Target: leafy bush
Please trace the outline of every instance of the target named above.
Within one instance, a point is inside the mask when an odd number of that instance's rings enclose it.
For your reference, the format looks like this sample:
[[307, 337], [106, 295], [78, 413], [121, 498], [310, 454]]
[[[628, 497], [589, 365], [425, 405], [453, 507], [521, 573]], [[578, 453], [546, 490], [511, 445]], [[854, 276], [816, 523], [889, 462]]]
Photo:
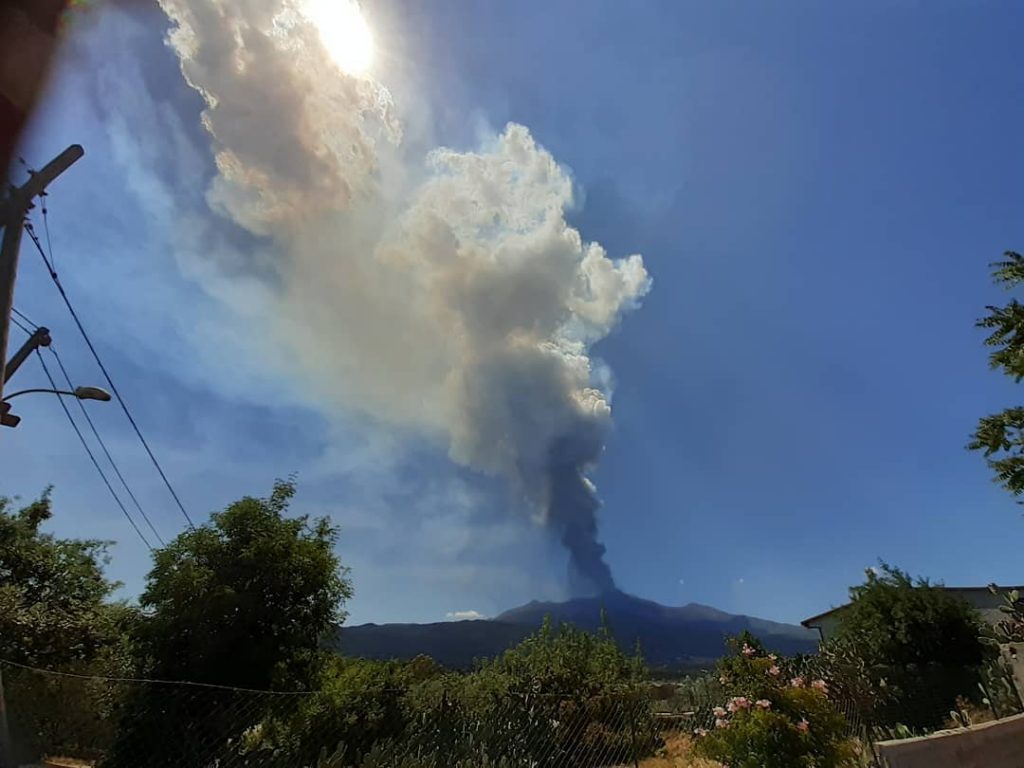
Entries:
[[653, 722], [647, 702], [640, 697], [638, 685], [646, 674], [642, 659], [625, 655], [607, 630], [589, 633], [564, 624], [556, 628], [547, 621], [538, 631], [493, 661], [483, 663], [472, 675], [443, 675], [415, 686], [406, 699], [412, 716], [407, 737], [420, 746], [421, 752], [445, 753], [453, 762], [484, 754], [494, 763], [506, 759], [530, 765], [545, 761], [568, 761], [577, 766], [598, 765], [609, 756], [653, 752], [655, 745]]
[[[643, 679], [643, 663], [622, 653], [608, 632], [591, 634], [566, 625], [556, 629], [547, 623], [539, 631], [494, 661], [486, 662], [470, 674], [446, 673], [430, 660], [422, 657], [407, 663], [333, 659], [325, 664], [310, 696], [302, 698], [286, 716], [268, 716], [238, 741], [236, 755], [257, 764], [269, 756], [287, 755], [289, 761], [305, 765], [317, 762], [372, 766], [377, 764], [421, 766], [536, 765], [559, 761], [576, 766], [599, 766], [611, 756], [653, 753], [656, 743], [650, 707], [634, 683]], [[324, 745], [341, 745], [335, 753], [322, 752]]]
[[285, 753], [298, 764], [307, 765], [315, 760], [325, 744], [341, 744], [345, 754], [355, 759], [367, 753], [378, 743], [403, 736], [410, 717], [405, 698], [413, 678], [413, 664], [338, 658], [326, 660], [312, 694], [298, 698], [297, 707], [285, 700], [286, 710], [279, 714], [272, 713], [261, 723], [244, 734], [239, 743], [238, 753], [249, 758]]
[[865, 584], [850, 588], [851, 602], [839, 615], [839, 624], [833, 643], [844, 646], [848, 660], [856, 659], [870, 680], [878, 680], [887, 691], [887, 695], [875, 703], [872, 719], [876, 725], [902, 723], [912, 728], [932, 728], [941, 726], [960, 695], [971, 695], [978, 690], [979, 670], [991, 656], [980, 638], [984, 627], [976, 611], [965, 601], [923, 579], [914, 579], [899, 569], [882, 563], [880, 569], [868, 569]]
[[792, 768], [796, 766], [834, 768], [856, 764], [855, 746], [845, 735], [847, 722], [827, 698], [828, 684], [823, 680], [807, 680], [801, 677], [789, 677], [790, 669], [785, 661], [765, 652], [763, 646], [747, 632], [730, 641], [730, 652], [718, 665], [720, 680], [732, 697], [714, 709], [715, 727], [710, 730], [698, 729], [695, 748], [699, 755], [725, 763], [733, 768]]

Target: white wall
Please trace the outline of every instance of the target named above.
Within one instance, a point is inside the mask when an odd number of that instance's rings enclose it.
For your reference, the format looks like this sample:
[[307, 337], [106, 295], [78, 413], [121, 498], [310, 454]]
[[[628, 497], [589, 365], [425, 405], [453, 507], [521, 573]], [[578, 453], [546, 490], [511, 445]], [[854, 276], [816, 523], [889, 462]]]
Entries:
[[878, 743], [876, 747], [885, 767], [892, 768], [1020, 768], [1024, 763], [1024, 714], [1005, 719], [953, 731], [945, 731], [924, 737]]

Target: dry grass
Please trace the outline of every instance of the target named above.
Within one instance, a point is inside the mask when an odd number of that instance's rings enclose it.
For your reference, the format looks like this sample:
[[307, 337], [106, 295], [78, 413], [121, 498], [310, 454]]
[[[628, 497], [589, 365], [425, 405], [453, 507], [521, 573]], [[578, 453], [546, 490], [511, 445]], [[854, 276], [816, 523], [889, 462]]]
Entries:
[[641, 768], [722, 768], [719, 763], [695, 756], [692, 749], [692, 740], [689, 736], [681, 735], [665, 737], [665, 747], [658, 756], [645, 760], [640, 764]]

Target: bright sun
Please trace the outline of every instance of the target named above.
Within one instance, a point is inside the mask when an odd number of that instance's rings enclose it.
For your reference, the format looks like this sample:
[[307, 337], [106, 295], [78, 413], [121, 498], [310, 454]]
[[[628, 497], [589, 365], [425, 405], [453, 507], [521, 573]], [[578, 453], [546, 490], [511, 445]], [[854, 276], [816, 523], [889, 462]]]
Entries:
[[372, 33], [357, 3], [353, 0], [306, 0], [303, 11], [306, 16], [318, 29], [322, 42], [332, 59], [342, 71], [350, 75], [363, 75], [373, 63], [374, 45]]

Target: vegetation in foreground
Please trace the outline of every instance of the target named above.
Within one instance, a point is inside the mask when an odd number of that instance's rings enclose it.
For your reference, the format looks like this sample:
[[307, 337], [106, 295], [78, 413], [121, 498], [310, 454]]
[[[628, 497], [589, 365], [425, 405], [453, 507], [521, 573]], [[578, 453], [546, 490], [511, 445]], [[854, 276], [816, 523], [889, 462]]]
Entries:
[[[934, 727], [948, 722], [949, 713], [992, 704], [974, 692], [993, 656], [980, 639], [977, 615], [950, 595], [885, 564], [855, 589], [839, 635], [814, 657], [779, 658], [767, 653], [754, 636], [739, 637], [713, 674], [678, 685], [679, 711], [689, 713], [667, 730], [658, 724], [649, 695], [650, 675], [639, 654], [624, 654], [607, 629], [593, 634], [549, 622], [515, 648], [467, 673], [448, 672], [426, 657], [406, 663], [339, 658], [321, 643], [343, 617], [352, 586], [334, 552], [338, 533], [327, 521], [287, 516], [294, 484], [279, 481], [268, 498], [244, 498], [158, 551], [138, 608], [110, 600], [115, 586], [103, 577], [104, 543], [57, 539], [41, 529], [51, 513], [48, 495], [15, 512], [9, 500], [0, 501], [0, 647], [5, 662], [75, 672], [86, 678], [43, 675], [8, 665], [5, 669], [12, 728], [24, 762], [57, 752], [98, 761], [100, 766], [274, 765], [286, 758], [289, 764], [339, 768], [488, 766], [513, 768], [570, 762], [576, 766], [601, 766], [643, 758], [648, 766], [841, 766], [858, 764], [857, 744], [848, 738], [858, 726]], [[1020, 633], [1020, 606], [1013, 596], [991, 642]], [[129, 683], [121, 678], [184, 680], [216, 687]], [[837, 705], [859, 717], [851, 724]]]
[[746, 633], [730, 641], [730, 653], [719, 663], [718, 674], [729, 698], [714, 710], [715, 720], [712, 729], [697, 729], [696, 754], [726, 763], [737, 768], [791, 768], [795, 766], [815, 766], [819, 768], [838, 768], [855, 764], [857, 759], [856, 743], [847, 735], [847, 721], [828, 698], [829, 688], [825, 679], [806, 679], [793, 663], [768, 653], [756, 638]]

